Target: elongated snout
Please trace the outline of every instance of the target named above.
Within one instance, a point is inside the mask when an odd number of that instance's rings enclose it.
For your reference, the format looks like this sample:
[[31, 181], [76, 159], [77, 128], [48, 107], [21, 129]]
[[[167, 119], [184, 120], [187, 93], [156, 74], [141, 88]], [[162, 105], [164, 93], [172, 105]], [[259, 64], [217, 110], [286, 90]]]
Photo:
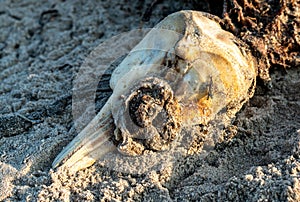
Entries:
[[60, 165], [69, 169], [75, 171], [86, 168], [92, 165], [95, 161], [100, 159], [109, 152], [116, 150], [116, 147], [113, 143], [112, 138], [115, 126], [114, 125], [110, 109], [110, 98], [102, 109], [92, 121], [71, 141], [54, 160], [52, 166], [54, 169]]

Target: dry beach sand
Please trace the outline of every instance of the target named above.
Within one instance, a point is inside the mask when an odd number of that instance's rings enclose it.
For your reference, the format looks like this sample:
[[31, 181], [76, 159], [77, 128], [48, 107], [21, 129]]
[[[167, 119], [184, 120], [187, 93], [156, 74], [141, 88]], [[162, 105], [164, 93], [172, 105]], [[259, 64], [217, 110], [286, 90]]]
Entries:
[[[201, 150], [201, 132], [198, 126], [186, 131], [198, 135], [199, 150], [194, 144], [194, 152], [178, 157], [175, 162], [165, 164], [158, 169], [149, 170], [141, 174], [115, 171], [100, 163], [75, 173], [70, 173], [66, 170], [52, 169], [51, 164], [56, 156], [79, 132], [74, 125], [72, 113], [72, 90], [74, 78], [84, 60], [95, 47], [114, 36], [130, 30], [145, 27], [151, 27], [167, 15], [178, 10], [187, 9], [206, 11], [222, 17], [223, 1], [204, 1], [200, 4], [193, 0], [176, 2], [166, 0], [155, 2], [152, 12], [144, 12], [151, 7], [152, 1], [19, 1], [2, 0], [0, 4], [0, 201], [300, 201], [300, 107], [299, 4], [294, 1], [277, 0], [263, 1], [227, 1], [228, 13], [223, 21], [223, 27], [229, 30], [249, 44], [258, 60], [259, 73], [255, 96], [240, 110], [231, 126], [222, 131], [223, 139], [203, 156]], [[101, 108], [111, 93], [104, 81], [97, 94], [96, 105], [97, 111]]]

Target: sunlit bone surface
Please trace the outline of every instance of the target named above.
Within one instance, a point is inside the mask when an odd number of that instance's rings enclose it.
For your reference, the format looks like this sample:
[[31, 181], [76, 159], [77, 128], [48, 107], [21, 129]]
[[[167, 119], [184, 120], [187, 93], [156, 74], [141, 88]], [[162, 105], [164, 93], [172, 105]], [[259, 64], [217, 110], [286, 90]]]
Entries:
[[113, 94], [98, 114], [56, 158], [53, 163], [53, 168], [61, 164], [74, 171], [88, 167], [107, 153], [116, 150], [124, 155], [135, 156], [143, 155], [147, 150], [156, 152], [168, 150], [179, 135], [182, 127], [200, 124], [206, 125], [219, 113], [225, 113], [230, 119], [254, 93], [256, 69], [254, 60], [243, 43], [230, 33], [223, 30], [213, 16], [201, 12], [191, 11], [181, 11], [169, 15], [152, 29], [143, 39], [127, 56], [114, 71], [110, 80], [110, 85], [113, 90]]

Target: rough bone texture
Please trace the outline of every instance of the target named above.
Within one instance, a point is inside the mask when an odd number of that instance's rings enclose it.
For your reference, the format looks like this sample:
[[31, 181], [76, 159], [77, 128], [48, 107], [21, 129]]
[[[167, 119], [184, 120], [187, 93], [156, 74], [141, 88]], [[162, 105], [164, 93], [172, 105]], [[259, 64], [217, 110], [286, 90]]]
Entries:
[[[67, 172], [54, 172], [50, 170], [52, 161], [61, 149], [79, 132], [72, 128], [71, 98], [73, 73], [78, 70], [83, 59], [96, 46], [104, 40], [116, 34], [141, 26], [140, 19], [144, 10], [150, 6], [153, 1], [51, 1], [14, 1], [2, 0], [0, 4], [0, 98], [1, 128], [11, 127], [12, 130], [0, 134], [0, 200], [9, 201], [98, 201], [102, 200], [111, 201], [209, 201], [213, 200], [228, 201], [300, 201], [300, 146], [299, 136], [296, 132], [300, 127], [300, 103], [299, 82], [300, 72], [296, 65], [299, 57], [299, 43], [289, 42], [294, 40], [292, 35], [297, 36], [296, 28], [299, 24], [299, 13], [295, 8], [299, 7], [299, 1], [258, 1], [238, 0], [239, 7], [228, 2], [228, 11], [232, 10], [230, 17], [241, 32], [241, 39], [250, 32], [249, 42], [259, 49], [263, 56], [271, 61], [271, 73], [266, 68], [264, 72], [270, 77], [273, 88], [269, 89], [258, 81], [255, 95], [237, 116], [234, 126], [227, 130], [227, 141], [221, 145], [204, 160], [199, 160], [196, 155], [177, 161], [174, 170], [167, 167], [141, 175], [133, 175], [111, 171], [97, 164], [74, 175]], [[171, 1], [165, 0], [155, 5], [149, 22], [142, 24], [150, 28], [167, 15], [182, 9], [200, 10], [222, 15], [222, 1], [194, 1], [194, 7], [187, 1]], [[97, 109], [101, 108], [111, 93], [108, 89], [109, 83], [102, 80], [97, 99]], [[27, 121], [18, 116], [15, 112], [37, 121], [28, 128], [21, 124]], [[287, 71], [280, 68], [280, 58], [286, 58]], [[250, 29], [244, 18], [259, 26]], [[263, 40], [255, 40], [262, 38], [273, 48], [265, 50]], [[199, 134], [198, 138], [201, 143], [200, 128], [193, 131]], [[237, 19], [236, 11], [242, 18]]]
[[[113, 108], [112, 113], [117, 127], [120, 131], [121, 142], [118, 150], [125, 154], [134, 155], [142, 153], [144, 139], [147, 139], [147, 148], [154, 150], [165, 150], [179, 132], [180, 125], [189, 126], [200, 124], [205, 125], [214, 119], [218, 113], [219, 117], [222, 113], [228, 117], [227, 123], [249, 98], [253, 96], [256, 80], [257, 71], [254, 59], [244, 43], [236, 38], [230, 33], [222, 30], [216, 19], [205, 13], [194, 11], [181, 11], [168, 16], [155, 26], [129, 54], [116, 69], [113, 73], [111, 83], [113, 90]], [[161, 108], [165, 110], [169, 105], [164, 106], [164, 102], [169, 100], [169, 97], [162, 97], [158, 100], [157, 96], [163, 96], [156, 90], [163, 91], [167, 84], [171, 94], [181, 91], [181, 94], [176, 93], [174, 105], [178, 100], [181, 110], [174, 110], [180, 115], [170, 116], [173, 112], [167, 112], [166, 121], [167, 127], [163, 126], [163, 132], [158, 132], [159, 128], [152, 124]], [[150, 77], [162, 77], [161, 89], [156, 89], [155, 78], [152, 82], [148, 79], [143, 83], [143, 79]], [[174, 73], [175, 80], [169, 79], [169, 72]], [[153, 86], [144, 88], [134, 86], [147, 85]], [[223, 125], [227, 125], [226, 121], [221, 121]], [[128, 103], [128, 96], [133, 96]], [[173, 119], [181, 116], [180, 120]]]

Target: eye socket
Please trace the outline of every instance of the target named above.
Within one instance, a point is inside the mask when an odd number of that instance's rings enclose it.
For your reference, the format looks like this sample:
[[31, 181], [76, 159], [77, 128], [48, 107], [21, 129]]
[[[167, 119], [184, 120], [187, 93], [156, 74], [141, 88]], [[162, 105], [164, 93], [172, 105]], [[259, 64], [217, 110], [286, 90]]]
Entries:
[[152, 86], [148, 88], [143, 87], [139, 89], [136, 91], [136, 95], [129, 101], [129, 113], [131, 118], [134, 123], [141, 127], [146, 127], [152, 124], [152, 122], [158, 114], [162, 109], [165, 102], [164, 101], [163, 89], [158, 87], [159, 86]]
[[[142, 145], [146, 149], [158, 151], [161, 150], [166, 150], [176, 138], [181, 129], [181, 106], [173, 95], [173, 91], [169, 84], [161, 78], [153, 77], [149, 77], [142, 80], [138, 83], [131, 89], [131, 93], [127, 96], [124, 113], [128, 117], [121, 120], [120, 124], [122, 132], [127, 131], [130, 133], [121, 133], [122, 139], [128, 141], [125, 143], [132, 142], [129, 144], [134, 144], [134, 142]], [[126, 150], [125, 153], [131, 152]]]

